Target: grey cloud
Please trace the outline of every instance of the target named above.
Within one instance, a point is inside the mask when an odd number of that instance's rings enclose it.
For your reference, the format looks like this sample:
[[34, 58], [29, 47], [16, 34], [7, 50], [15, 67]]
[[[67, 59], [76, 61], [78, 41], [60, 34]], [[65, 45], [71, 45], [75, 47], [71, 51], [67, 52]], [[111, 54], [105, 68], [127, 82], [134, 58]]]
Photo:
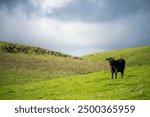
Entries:
[[148, 0], [74, 0], [76, 1], [69, 3], [71, 4], [66, 4], [66, 5], [58, 9], [55, 9], [53, 13], [48, 15], [51, 17], [56, 17], [65, 20], [79, 20], [95, 22], [104, 21], [110, 21], [115, 20], [119, 18], [123, 18], [129, 16], [139, 13], [149, 13], [150, 11], [150, 1]]
[[10, 10], [17, 8], [15, 7], [23, 6], [28, 8], [30, 6], [31, 8], [30, 4], [31, 6], [31, 0], [0, 0], [0, 6], [5, 6]]
[[[84, 21], [93, 22], [100, 22], [113, 21], [117, 19], [122, 18], [128, 17], [133, 15], [141, 13], [142, 14], [149, 14], [150, 10], [150, 0], [73, 0], [73, 1], [66, 4], [59, 8], [53, 8], [53, 12], [48, 12], [43, 15], [48, 16], [51, 18], [56, 18], [62, 20]], [[0, 0], [0, 9], [2, 10], [4, 7], [7, 8], [8, 12], [12, 13], [16, 9], [19, 7], [25, 15], [30, 16], [32, 16], [32, 14], [40, 15], [40, 10], [39, 6], [35, 6], [32, 1], [33, 0]]]
[[36, 7], [32, 4], [31, 0], [0, 0], [0, 11], [4, 11], [11, 15], [16, 15], [16, 10], [19, 10], [17, 11], [22, 13], [22, 15], [28, 16], [32, 15], [32, 13], [36, 12]]

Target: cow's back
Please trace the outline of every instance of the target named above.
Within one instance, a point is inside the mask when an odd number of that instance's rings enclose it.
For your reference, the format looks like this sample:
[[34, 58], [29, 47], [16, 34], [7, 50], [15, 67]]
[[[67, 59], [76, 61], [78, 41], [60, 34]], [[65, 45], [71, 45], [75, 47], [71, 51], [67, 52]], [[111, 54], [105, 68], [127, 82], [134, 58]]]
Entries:
[[121, 58], [117, 60], [116, 61], [116, 65], [118, 72], [120, 72], [124, 71], [125, 67], [125, 60]]

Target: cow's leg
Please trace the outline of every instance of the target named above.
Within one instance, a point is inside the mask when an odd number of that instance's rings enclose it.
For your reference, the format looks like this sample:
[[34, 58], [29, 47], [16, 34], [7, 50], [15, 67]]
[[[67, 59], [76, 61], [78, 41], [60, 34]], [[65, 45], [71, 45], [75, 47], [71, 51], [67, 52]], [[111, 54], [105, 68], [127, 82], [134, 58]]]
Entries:
[[117, 71], [115, 71], [115, 79], [117, 79]]
[[121, 72], [121, 78], [123, 78], [124, 72]]
[[113, 78], [113, 74], [115, 73], [111, 72], [112, 76], [112, 80]]

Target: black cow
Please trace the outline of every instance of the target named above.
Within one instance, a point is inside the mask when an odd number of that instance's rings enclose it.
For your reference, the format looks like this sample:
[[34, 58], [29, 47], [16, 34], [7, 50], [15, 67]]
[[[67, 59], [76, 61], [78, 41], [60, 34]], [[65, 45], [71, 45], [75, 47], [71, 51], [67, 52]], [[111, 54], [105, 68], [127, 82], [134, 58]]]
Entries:
[[110, 57], [111, 58], [106, 58], [106, 59], [108, 62], [110, 66], [112, 77], [113, 80], [113, 75], [115, 72], [115, 77], [117, 80], [117, 72], [121, 72], [121, 77], [123, 78], [125, 66], [125, 60], [121, 58], [116, 60], [115, 59]]

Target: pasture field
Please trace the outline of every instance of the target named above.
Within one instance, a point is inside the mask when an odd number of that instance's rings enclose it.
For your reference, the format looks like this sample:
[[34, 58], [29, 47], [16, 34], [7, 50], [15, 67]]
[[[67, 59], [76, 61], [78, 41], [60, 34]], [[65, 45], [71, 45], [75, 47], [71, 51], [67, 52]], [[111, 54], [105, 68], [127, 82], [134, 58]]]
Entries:
[[[16, 44], [10, 44], [16, 47], [15, 49], [13, 48], [9, 49], [10, 52], [6, 51], [4, 48], [7, 42], [0, 42], [0, 100], [9, 99], [15, 100], [18, 99], [22, 99], [24, 100], [29, 99], [34, 100], [39, 99], [50, 100], [48, 99], [55, 100], [98, 100], [105, 99], [103, 100], [120, 99], [128, 99], [126, 100], [135, 99], [150, 99], [150, 46], [142, 46], [124, 49], [110, 51], [110, 52], [97, 53], [90, 55], [83, 56], [82, 58], [72, 56], [57, 52], [40, 49], [36, 47], [29, 46]], [[125, 76], [121, 79], [120, 73], [118, 73], [118, 79], [111, 80], [110, 78], [111, 76], [108, 65], [104, 59], [111, 56], [116, 57], [121, 57], [125, 58], [127, 62], [127, 66], [125, 70]], [[20, 51], [20, 46], [25, 49], [21, 50]]]
[[69, 77], [65, 77], [57, 79], [45, 80], [37, 82], [26, 83], [22, 84], [18, 84], [14, 85], [14, 84], [5, 85], [1, 86], [0, 91], [0, 99], [45, 99], [60, 100], [58, 99], [65, 100], [88, 100], [86, 99], [91, 100], [95, 99], [98, 100], [105, 99], [103, 100], [110, 99], [128, 99], [150, 99], [150, 72], [146, 71], [150, 70], [150, 66], [141, 66], [139, 67], [127, 68], [125, 72], [126, 72], [125, 76], [122, 80], [119, 76], [119, 78], [115, 80], [110, 80], [110, 75], [109, 71], [104, 71], [92, 73], [84, 75], [77, 75]]
[[126, 66], [130, 66], [145, 65], [150, 64], [150, 46], [148, 45], [146, 46], [138, 46], [129, 48], [125, 48], [116, 50], [109, 51], [107, 52], [103, 52], [91, 54], [83, 56], [83, 58], [90, 60], [99, 61], [105, 61], [107, 56], [108, 57], [120, 58], [120, 57], [125, 59], [127, 64]]

